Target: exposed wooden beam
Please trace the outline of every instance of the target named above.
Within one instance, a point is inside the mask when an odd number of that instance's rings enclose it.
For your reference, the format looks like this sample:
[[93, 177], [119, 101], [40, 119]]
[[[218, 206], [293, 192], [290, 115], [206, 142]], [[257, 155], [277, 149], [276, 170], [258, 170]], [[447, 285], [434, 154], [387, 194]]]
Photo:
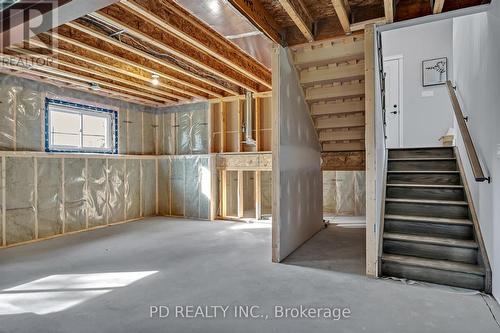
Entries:
[[295, 24], [309, 42], [313, 42], [314, 38], [312, 30], [313, 21], [307, 9], [301, 0], [279, 0], [279, 2]]
[[[169, 93], [165, 91], [159, 89], [153, 88], [147, 85], [142, 84], [138, 84], [137, 82], [128, 80], [118, 76], [114, 75], [107, 74], [101, 71], [93, 70], [93, 69], [77, 65], [67, 62], [56, 57], [51, 59], [54, 64], [61, 65], [67, 68], [73, 69], [77, 71], [100, 77], [117, 82], [143, 90], [147, 91], [153, 94], [166, 97], [171, 100], [175, 102], [182, 101], [188, 101], [189, 99], [184, 97]], [[8, 49], [27, 56], [30, 58], [41, 59], [45, 59], [48, 57], [46, 55], [33, 52], [24, 49], [18, 48], [10, 48]], [[94, 79], [90, 77], [88, 79], [90, 83]]]
[[346, 7], [346, 4], [344, 0], [331, 0], [338, 18], [345, 33], [349, 34], [351, 31], [350, 24], [349, 13]]
[[[258, 84], [226, 66], [218, 59], [202, 54], [187, 43], [181, 41], [177, 38], [168, 38], [169, 35], [162, 33], [160, 29], [143, 20], [139, 27], [132, 26], [130, 22], [124, 22], [126, 17], [116, 18], [118, 14], [113, 12], [113, 16], [109, 14], [114, 7], [109, 7], [99, 12], [91, 14], [91, 16], [114, 27], [119, 30], [124, 31], [138, 39], [149, 44], [158, 49], [171, 55], [176, 58], [184, 61], [224, 80], [247, 90], [254, 92], [258, 92]], [[127, 15], [128, 18], [134, 15]]]
[[354, 31], [359, 31], [363, 30], [368, 26], [373, 24], [377, 25], [381, 25], [387, 23], [387, 22], [385, 17], [378, 17], [380, 18], [376, 18], [368, 20], [355, 23], [351, 25], [351, 31], [356, 32]]
[[[124, 43], [122, 43], [108, 36], [104, 35], [77, 23], [72, 22], [65, 25], [85, 33], [97, 39], [108, 43], [112, 45], [123, 49], [131, 53], [172, 70], [196, 80], [236, 96], [238, 93], [208, 79], [203, 78], [188, 71], [184, 70], [165, 61]], [[58, 39], [65, 38], [65, 40], [71, 43], [77, 42], [81, 48], [85, 48], [86, 44], [59, 34], [52, 33], [51, 36]], [[223, 97], [219, 94], [215, 93], [210, 90], [205, 89], [197, 85], [193, 85], [184, 80], [181, 82], [187, 86], [196, 87], [200, 90], [211, 95], [220, 95], [216, 97]], [[170, 76], [169, 77], [174, 80], [178, 80], [176, 77]], [[92, 47], [94, 51], [99, 49]], [[157, 74], [161, 76], [162, 72]], [[124, 58], [120, 57], [118, 58], [122, 59]]]
[[[200, 89], [196, 86], [170, 76], [161, 74], [149, 68], [127, 60], [122, 58], [119, 58], [111, 54], [95, 48], [95, 54], [102, 56], [99, 61], [96, 60], [89, 57], [83, 56], [75, 52], [71, 52], [58, 48], [51, 48], [50, 50], [58, 54], [102, 68], [139, 79], [146, 82], [150, 82], [151, 77], [146, 77], [120, 67], [122, 63], [150, 74], [158, 74], [167, 80], [175, 82], [181, 85], [190, 86], [191, 89], [196, 90]], [[161, 87], [186, 95], [197, 98], [206, 99], [206, 97], [197, 93], [194, 93], [186, 89], [183, 89], [173, 85], [160, 82]], [[36, 40], [30, 40], [30, 44], [42, 48], [49, 48], [48, 45]], [[103, 58], [113, 59], [113, 65], [106, 63]], [[63, 37], [59, 36], [61, 40], [70, 40]], [[87, 50], [92, 51], [92, 47], [88, 47]], [[71, 45], [78, 46], [70, 42]], [[213, 93], [209, 95], [212, 95], [216, 96]]]
[[387, 23], [392, 23], [394, 20], [394, 0], [384, 0], [384, 8], [385, 18]]
[[[145, 99], [150, 99], [153, 101], [162, 102], [166, 104], [173, 104], [172, 100], [148, 93], [135, 89], [122, 86], [112, 83], [78, 74], [63, 70], [58, 69], [54, 67], [45, 65], [37, 65], [35, 64], [32, 68], [36, 70], [49, 73], [68, 78], [72, 80], [81, 81], [85, 84], [90, 87], [90, 83], [94, 83], [99, 84], [100, 87], [107, 87], [116, 90], [120, 91], [125, 92], [133, 96], [138, 96]], [[13, 61], [8, 63], [14, 63], [18, 58], [8, 55], [4, 54], [0, 54], [1, 59], [6, 59]]]
[[260, 0], [229, 0], [230, 3], [243, 15], [258, 29], [261, 31], [274, 42], [281, 45], [285, 46], [285, 43], [280, 34], [279, 30], [280, 30], [279, 26], [269, 13], [265, 9]]
[[147, 0], [121, 0], [120, 6], [125, 7], [155, 24], [161, 29], [178, 37], [208, 54], [221, 60], [227, 65], [268, 88], [271, 89], [271, 75], [270, 71], [257, 61], [239, 49], [236, 45], [232, 43], [174, 2], [170, 0], [151, 1]]
[[445, 0], [434, 0], [433, 9], [433, 14], [438, 14], [442, 12]]
[[157, 102], [151, 101], [151, 100], [133, 96], [109, 89], [103, 88], [96, 92], [91, 90], [89, 84], [84, 82], [80, 82], [69, 78], [61, 77], [47, 73], [41, 72], [31, 69], [24, 68], [3, 64], [0, 71], [7, 69], [11, 70], [15, 73], [24, 73], [33, 76], [37, 77], [39, 81], [45, 81], [40, 78], [43, 78], [52, 81], [61, 83], [65, 83], [67, 87], [93, 93], [104, 96], [114, 98], [118, 98], [134, 102], [138, 104], [141, 104], [158, 107], [167, 105]]

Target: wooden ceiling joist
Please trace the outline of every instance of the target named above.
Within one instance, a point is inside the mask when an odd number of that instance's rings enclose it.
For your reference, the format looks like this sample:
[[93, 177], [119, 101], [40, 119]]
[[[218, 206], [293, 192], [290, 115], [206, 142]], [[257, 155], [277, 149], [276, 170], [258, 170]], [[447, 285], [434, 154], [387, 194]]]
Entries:
[[128, 34], [159, 49], [164, 52], [191, 65], [201, 69], [226, 81], [253, 92], [259, 92], [259, 85], [254, 81], [244, 76], [227, 66], [221, 61], [198, 50], [192, 46], [176, 37], [164, 33], [162, 29], [150, 22], [142, 20], [139, 28], [135, 22], [137, 16], [130, 12], [130, 15], [126, 15], [123, 11], [117, 12], [120, 7], [116, 6], [111, 6], [91, 15], [93, 17], [112, 26], [120, 31], [124, 31]]
[[442, 12], [444, 5], [445, 0], [434, 0], [433, 9], [433, 14], [438, 14]]
[[[90, 83], [96, 83], [101, 87], [105, 87], [110, 88], [114, 90], [125, 92], [133, 96], [137, 96], [146, 99], [146, 98], [159, 103], [164, 103], [165, 105], [172, 104], [175, 102], [171, 99], [164, 98], [160, 96], [140, 91], [141, 90], [126, 87], [105, 81], [94, 78], [90, 78], [86, 76], [70, 72], [70, 71], [59, 69], [51, 66], [41, 65], [34, 65], [33, 67], [36, 71], [40, 71], [51, 74], [56, 74], [57, 76], [64, 77], [76, 81], [81, 81], [86, 84], [90, 87]], [[12, 59], [15, 61], [16, 59], [11, 56], [3, 54], [4, 55], [0, 55], [4, 59]]]
[[384, 0], [384, 8], [385, 18], [387, 23], [392, 23], [394, 20], [394, 0]]
[[282, 37], [280, 33], [280, 28], [272, 16], [266, 10], [260, 0], [228, 0], [231, 4], [257, 28], [261, 31], [267, 36], [274, 42], [281, 45], [285, 45], [285, 42]]
[[344, 31], [347, 34], [351, 33], [350, 24], [350, 14], [347, 6], [344, 0], [332, 0], [332, 3], [334, 7], [335, 11]]
[[309, 42], [314, 42], [314, 37], [312, 29], [313, 25], [313, 20], [302, 0], [279, 0], [279, 2], [287, 13], [304, 36]]
[[[153, 56], [145, 52], [118, 41], [108, 36], [104, 35], [77, 23], [68, 23], [67, 26], [80, 31], [96, 39], [122, 49], [134, 55], [142, 58], [183, 75], [200, 82], [226, 92], [232, 95], [239, 95], [238, 93], [208, 79], [201, 77], [181, 68], [173, 65], [159, 58]], [[211, 90], [206, 89], [199, 85], [191, 83], [187, 81], [168, 74], [169, 80], [177, 81], [189, 87], [194, 88], [216, 97], [223, 97], [222, 95]], [[96, 52], [100, 49], [90, 46], [77, 40], [58, 34], [53, 33], [52, 36], [58, 39], [64, 40], [85, 49], [85, 48], [93, 50]], [[120, 61], [126, 58], [114, 56]], [[163, 77], [165, 74], [161, 72], [155, 73]]]
[[271, 81], [271, 73], [267, 68], [245, 53], [234, 44], [226, 39], [214, 30], [204, 24], [198, 19], [176, 3], [170, 0], [150, 1], [152, 0], [122, 0], [119, 6], [125, 7], [147, 20], [151, 21], [164, 31], [171, 34], [196, 47], [200, 50], [212, 56], [220, 59], [227, 65], [235, 70], [270, 89], [272, 88]]
[[[214, 93], [209, 90], [204, 91], [204, 89], [192, 84], [183, 81], [172, 76], [161, 73], [150, 68], [123, 58], [118, 57], [113, 54], [94, 48], [68, 38], [55, 34], [50, 35], [59, 40], [59, 44], [62, 41], [77, 47], [78, 49], [83, 48], [87, 51], [98, 56], [90, 59], [88, 52], [87, 56], [83, 56], [75, 51], [71, 52], [58, 47], [50, 49], [52, 52], [90, 64], [126, 75], [131, 76], [144, 81], [151, 82], [151, 74], [156, 74], [168, 81], [184, 86], [181, 88], [172, 84], [167, 84], [160, 81], [160, 86], [177, 92], [184, 95], [204, 99], [208, 96], [223, 96]], [[149, 74], [149, 77], [138, 74], [130, 70], [126, 70], [122, 68], [122, 64], [124, 64], [138, 70]], [[43, 48], [47, 48], [47, 44], [39, 43], [35, 40], [31, 40], [30, 44]], [[207, 96], [192, 92], [191, 90], [205, 92]]]
[[[130, 87], [136, 87], [140, 89], [156, 95], [165, 97], [176, 102], [183, 101], [187, 101], [190, 99], [185, 97], [169, 93], [160, 89], [154, 88], [144, 84], [140, 84], [135, 81], [128, 80], [116, 75], [112, 75], [96, 70], [90, 68], [77, 65], [67, 62], [55, 57], [50, 60], [55, 64], [63, 66], [67, 68], [95, 76], [114, 81], [119, 83], [124, 84]], [[47, 59], [47, 55], [32, 52], [24, 49], [16, 48], [9, 48], [9, 50], [28, 56], [29, 58], [42, 59]], [[89, 76], [88, 81], [92, 82], [93, 78]]]
[[351, 31], [353, 32], [360, 31], [364, 30], [366, 26], [374, 24], [377, 25], [381, 25], [387, 23], [386, 17], [381, 17], [377, 18], [371, 19], [364, 21], [359, 22], [352, 24], [351, 25]]
[[[43, 81], [48, 80], [59, 83], [64, 83], [70, 88], [74, 88], [88, 92], [91, 91], [89, 83], [82, 82], [64, 77], [60, 77], [52, 74], [31, 69], [23, 68], [18, 67], [9, 65], [2, 65], [2, 69], [1, 67], [0, 70], [5, 69], [9, 69], [15, 72], [25, 73], [31, 76], [37, 77], [39, 81]], [[148, 106], [160, 107], [165, 105], [163, 103], [157, 102], [151, 100], [122, 93], [111, 89], [102, 88], [98, 91], [92, 91], [93, 93], [107, 97], [115, 98], [119, 98], [139, 104], [150, 105]]]

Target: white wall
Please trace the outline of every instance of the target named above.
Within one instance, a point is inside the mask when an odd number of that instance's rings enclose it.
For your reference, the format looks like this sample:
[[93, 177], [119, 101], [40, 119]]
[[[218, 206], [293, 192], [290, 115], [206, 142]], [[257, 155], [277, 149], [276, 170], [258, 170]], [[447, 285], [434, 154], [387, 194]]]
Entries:
[[[493, 0], [488, 12], [454, 19], [453, 24], [453, 49], [454, 63], [453, 70], [460, 101], [464, 111], [469, 117], [468, 125], [478, 153], [493, 180], [491, 184], [474, 182], [469, 169], [468, 179], [483, 235], [493, 273], [493, 293], [498, 301], [500, 297], [500, 172], [500, 133], [498, 128], [500, 124], [500, 6], [498, 0]], [[465, 158], [466, 154], [461, 148], [461, 155], [464, 160], [464, 166], [470, 168], [468, 162]]]
[[[422, 60], [443, 57], [448, 57], [449, 80], [451, 78], [451, 70], [453, 61], [452, 30], [453, 23], [452, 19], [440, 21], [389, 31], [382, 32], [382, 44], [384, 57], [403, 55], [403, 90], [402, 117], [403, 147], [414, 147], [441, 146], [439, 139], [453, 125], [452, 111], [445, 85], [423, 88], [422, 83]], [[424, 97], [423, 92], [433, 93], [433, 97]]]
[[273, 261], [280, 262], [323, 227], [322, 200], [321, 148], [315, 128], [309, 113], [309, 107], [305, 101], [303, 90], [299, 83], [298, 77], [291, 61], [287, 50], [281, 47], [274, 47], [273, 52], [273, 178], [274, 183], [273, 204]]

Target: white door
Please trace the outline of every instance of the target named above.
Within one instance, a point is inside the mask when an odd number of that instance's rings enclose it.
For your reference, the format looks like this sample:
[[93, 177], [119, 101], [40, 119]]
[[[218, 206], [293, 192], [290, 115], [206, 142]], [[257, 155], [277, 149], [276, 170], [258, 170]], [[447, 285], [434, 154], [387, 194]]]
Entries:
[[387, 135], [386, 144], [387, 148], [400, 148], [402, 143], [401, 140], [401, 129], [400, 125], [401, 113], [401, 81], [400, 83], [401, 76], [400, 74], [402, 59], [398, 58], [397, 59], [385, 60], [384, 64], [385, 80], [386, 92], [385, 96], [386, 100], [386, 137]]

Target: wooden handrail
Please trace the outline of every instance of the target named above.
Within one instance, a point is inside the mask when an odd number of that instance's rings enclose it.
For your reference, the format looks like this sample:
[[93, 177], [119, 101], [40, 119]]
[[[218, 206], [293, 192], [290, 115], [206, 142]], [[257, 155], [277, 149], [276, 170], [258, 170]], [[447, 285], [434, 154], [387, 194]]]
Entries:
[[471, 164], [472, 170], [474, 177], [477, 182], [481, 182], [488, 181], [490, 184], [490, 177], [486, 177], [481, 165], [469, 131], [462, 110], [455, 92], [455, 89], [450, 80], [448, 80], [447, 83], [448, 92], [453, 106], [455, 116], [457, 120], [458, 126], [464, 142], [469, 161]]

